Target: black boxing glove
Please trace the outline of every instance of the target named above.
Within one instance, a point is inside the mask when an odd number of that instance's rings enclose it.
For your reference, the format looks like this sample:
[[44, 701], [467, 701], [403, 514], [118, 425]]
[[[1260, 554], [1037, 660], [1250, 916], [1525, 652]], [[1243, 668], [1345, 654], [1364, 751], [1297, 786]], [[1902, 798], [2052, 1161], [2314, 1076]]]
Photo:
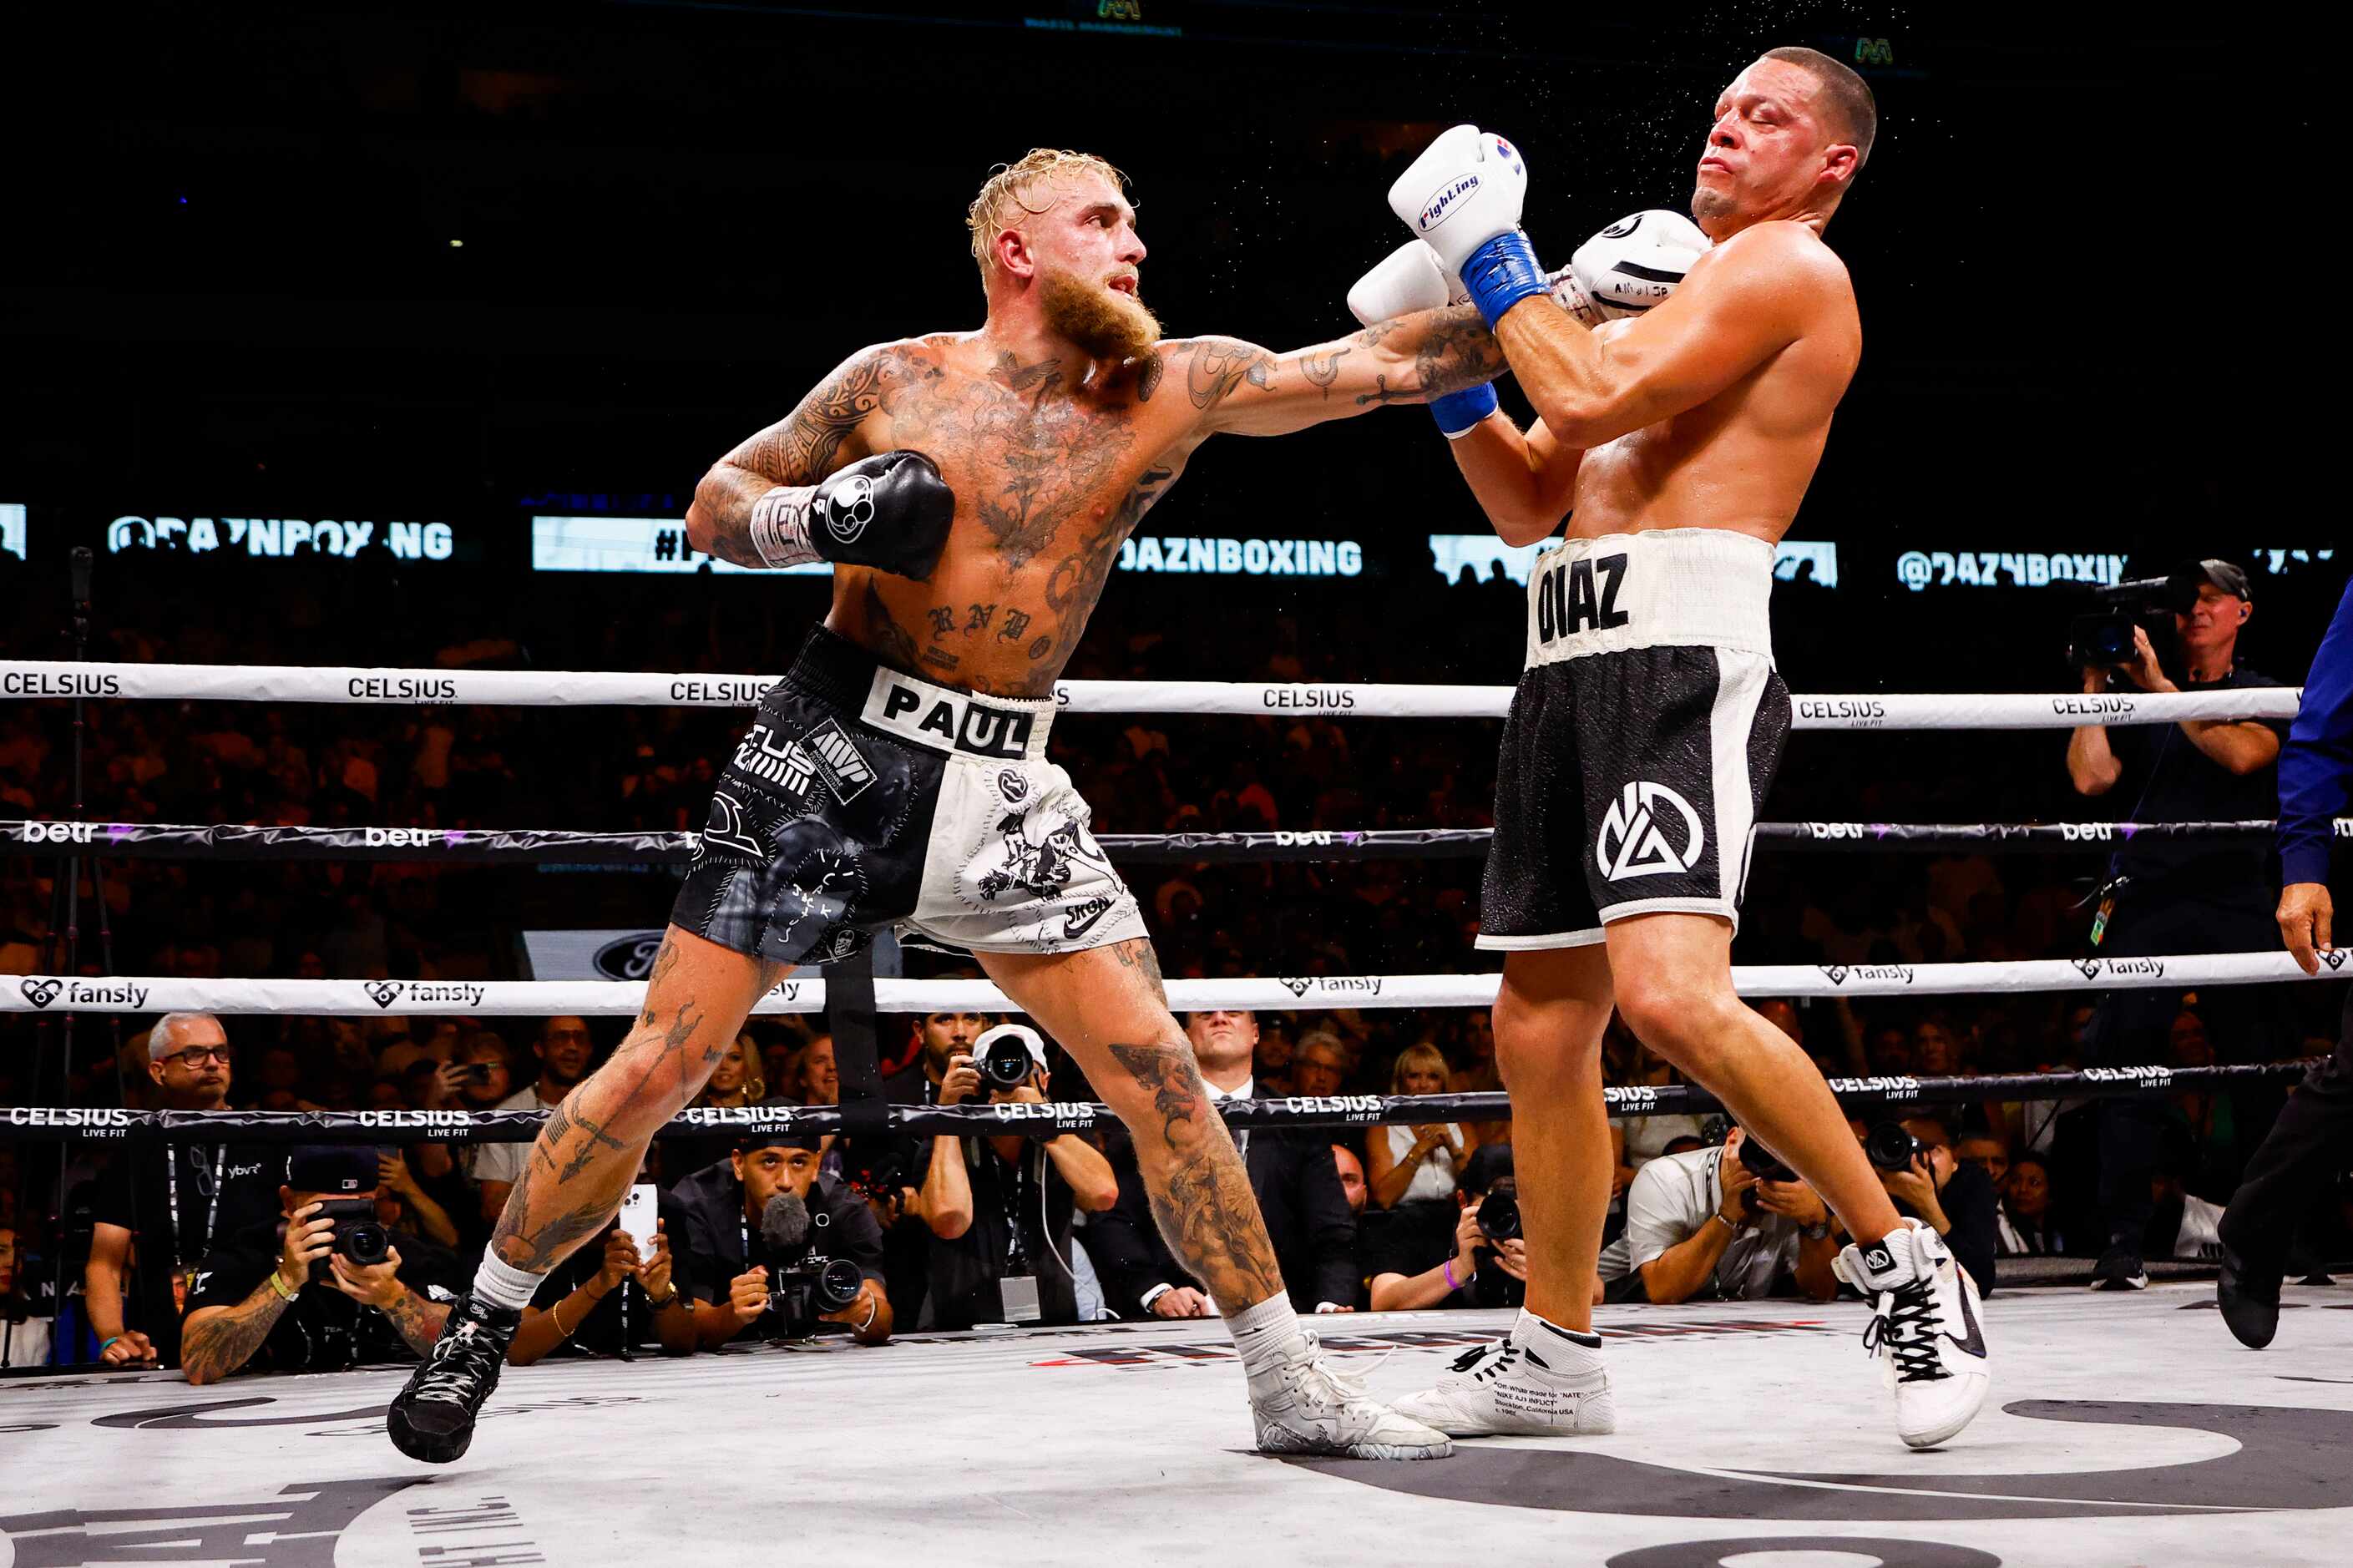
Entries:
[[901, 449], [881, 453], [848, 465], [813, 487], [779, 486], [765, 492], [754, 504], [748, 537], [761, 558], [773, 568], [822, 561], [867, 567], [918, 580], [928, 577], [944, 550], [955, 510], [955, 497], [930, 459], [916, 451]]

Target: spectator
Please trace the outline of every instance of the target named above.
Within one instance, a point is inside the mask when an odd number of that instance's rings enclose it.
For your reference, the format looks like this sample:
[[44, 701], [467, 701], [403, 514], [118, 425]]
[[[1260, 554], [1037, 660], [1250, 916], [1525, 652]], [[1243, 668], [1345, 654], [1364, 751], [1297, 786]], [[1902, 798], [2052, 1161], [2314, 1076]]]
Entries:
[[48, 1363], [52, 1337], [52, 1318], [40, 1310], [32, 1292], [25, 1249], [19, 1234], [11, 1225], [0, 1224], [0, 1369], [43, 1366]]
[[[1261, 1129], [1235, 1135], [1290, 1299], [1301, 1312], [1353, 1311], [1358, 1284], [1355, 1217], [1320, 1133], [1294, 1135]], [[1086, 1229], [1087, 1249], [1104, 1289], [1106, 1304], [1124, 1317], [1201, 1318], [1211, 1315], [1215, 1304], [1169, 1252], [1151, 1213], [1143, 1181], [1131, 1150], [1113, 1162], [1119, 1196], [1113, 1208], [1092, 1216]], [[1253, 1097], [1252, 1065], [1260, 1031], [1254, 1013], [1214, 1009], [1187, 1015], [1185, 1029], [1212, 1100]]]
[[769, 1098], [763, 1060], [752, 1036], [741, 1033], [723, 1052], [702, 1092], [691, 1102], [698, 1107], [744, 1107], [760, 1104]]
[[[1457, 1173], [1474, 1146], [1460, 1125], [1451, 1122], [1412, 1126], [1381, 1126], [1367, 1131], [1366, 1169], [1372, 1203], [1385, 1210], [1417, 1202], [1448, 1203], [1457, 1195]], [[1442, 1053], [1425, 1040], [1400, 1053], [1392, 1068], [1390, 1093], [1404, 1096], [1439, 1095], [1447, 1092], [1450, 1073]]]
[[2056, 1226], [2049, 1169], [2042, 1154], [2023, 1150], [2012, 1157], [1998, 1217], [1998, 1253], [2009, 1256], [2057, 1255], [2067, 1251], [2066, 1241]]
[[358, 1266], [335, 1251], [338, 1221], [320, 1215], [322, 1199], [375, 1198], [378, 1152], [375, 1148], [296, 1147], [285, 1160], [286, 1184], [279, 1189], [283, 1224], [265, 1219], [223, 1238], [198, 1265], [189, 1289], [181, 1348], [189, 1383], [203, 1386], [253, 1363], [270, 1371], [333, 1371], [397, 1353], [401, 1343], [420, 1355], [432, 1345], [466, 1275], [455, 1257], [405, 1233], [392, 1232], [385, 1262]]
[[1293, 1077], [1298, 1096], [1331, 1098], [1341, 1093], [1347, 1077], [1346, 1054], [1337, 1034], [1320, 1027], [1306, 1034], [1300, 1040], [1293, 1056]]
[[[1907, 1169], [1893, 1171], [1878, 1167], [1882, 1183], [1899, 1212], [1919, 1219], [1943, 1237], [1959, 1266], [1968, 1271], [1982, 1297], [1992, 1295], [1996, 1282], [1994, 1258], [1998, 1247], [1998, 1198], [1989, 1177], [1978, 1166], [1957, 1160], [1947, 1127], [1937, 1118], [1924, 1115], [1905, 1119], [1900, 1126], [1911, 1135], [1917, 1148]], [[1867, 1128], [1856, 1121], [1857, 1137], [1865, 1138]]]
[[[497, 1103], [496, 1109], [552, 1111], [590, 1070], [596, 1048], [586, 1019], [571, 1015], [546, 1018], [533, 1048], [542, 1067], [536, 1081]], [[532, 1145], [528, 1142], [485, 1144], [476, 1153], [471, 1173], [479, 1187], [479, 1213], [484, 1225], [495, 1225]]]
[[813, 1106], [839, 1104], [839, 1077], [834, 1040], [830, 1034], [820, 1034], [809, 1042], [801, 1058], [801, 1098], [803, 1103]]
[[[679, 1215], [681, 1255], [692, 1290], [691, 1322], [697, 1344], [712, 1350], [755, 1331], [765, 1338], [807, 1332], [811, 1325], [787, 1322], [773, 1296], [771, 1266], [839, 1258], [855, 1264], [863, 1279], [858, 1299], [847, 1307], [819, 1314], [820, 1321], [844, 1325], [863, 1344], [881, 1344], [893, 1330], [893, 1315], [884, 1289], [882, 1237], [871, 1208], [854, 1191], [819, 1173], [818, 1138], [807, 1134], [767, 1137], [684, 1179], [670, 1191]], [[790, 1258], [774, 1258], [763, 1229], [773, 1204], [802, 1212], [805, 1240]]]
[[670, 1235], [684, 1235], [688, 1226], [686, 1209], [666, 1192], [656, 1195], [656, 1233], [650, 1256], [641, 1258], [633, 1237], [615, 1223], [606, 1231], [601, 1247], [578, 1248], [542, 1282], [508, 1352], [511, 1364], [529, 1364], [568, 1346], [586, 1353], [626, 1358], [649, 1346], [673, 1355], [690, 1354], [699, 1346], [691, 1268], [673, 1249]]
[[1366, 1255], [1371, 1310], [1380, 1311], [1440, 1307], [1515, 1307], [1524, 1303], [1525, 1291], [1525, 1243], [1520, 1236], [1493, 1241], [1482, 1226], [1481, 1206], [1491, 1194], [1508, 1193], [1516, 1207], [1516, 1184], [1511, 1146], [1500, 1145], [1479, 1151], [1466, 1165], [1465, 1179], [1452, 1204], [1440, 1209], [1447, 1224], [1403, 1223], [1388, 1226]]
[[1353, 1214], [1359, 1216], [1363, 1215], [1368, 1197], [1362, 1163], [1356, 1150], [1345, 1144], [1331, 1144], [1331, 1148], [1340, 1185]]
[[1728, 1129], [1721, 1146], [1660, 1157], [1645, 1164], [1628, 1189], [1626, 1232], [1601, 1253], [1599, 1273], [1609, 1299], [1672, 1304], [1697, 1296], [1751, 1300], [1778, 1293], [1788, 1279], [1807, 1299], [1827, 1302], [1838, 1289], [1831, 1264], [1839, 1250], [1827, 1206], [1802, 1180], [1761, 1181], [1739, 1159], [1747, 1134], [1736, 1126]]
[[[966, 1329], [980, 1321], [1076, 1321], [1075, 1285], [1067, 1263], [1074, 1209], [1101, 1214], [1118, 1202], [1118, 1183], [1103, 1153], [1074, 1133], [1063, 1133], [1041, 1143], [1018, 1135], [937, 1136], [913, 1150], [907, 1167], [919, 1190], [918, 1211], [934, 1238], [927, 1258], [931, 1322], [940, 1329]], [[971, 1051], [983, 1051], [1001, 1029], [1022, 1040], [1033, 1062], [1030, 1078], [1016, 1089], [989, 1090], [990, 1103], [1043, 1103], [1050, 1080], [1042, 1039], [1028, 1026], [1008, 1023], [972, 1040]], [[960, 1050], [951, 1055], [935, 1091], [940, 1106], [965, 1103], [983, 1092], [973, 1054]]]
[[1280, 1021], [1262, 1026], [1253, 1058], [1252, 1076], [1257, 1094], [1268, 1097], [1289, 1096], [1296, 1091], [1292, 1074], [1295, 1051], [1294, 1043], [1288, 1029]]
[[1997, 1194], [2004, 1189], [2010, 1166], [2010, 1153], [2005, 1141], [1997, 1133], [1987, 1132], [1966, 1135], [1954, 1143], [1955, 1158], [1962, 1163], [1974, 1166], [1984, 1172]]
[[[208, 1251], [273, 1207], [261, 1150], [219, 1143], [150, 1144], [120, 1152], [100, 1181], [91, 1208], [93, 1230], [83, 1286], [90, 1327], [100, 1341], [100, 1361], [107, 1366], [179, 1365], [179, 1330], [190, 1274]], [[160, 1018], [148, 1034], [149, 1076], [159, 1108], [178, 1110], [219, 1110], [226, 1106], [232, 1084], [233, 1053], [218, 1018], [205, 1013], [172, 1013]]]

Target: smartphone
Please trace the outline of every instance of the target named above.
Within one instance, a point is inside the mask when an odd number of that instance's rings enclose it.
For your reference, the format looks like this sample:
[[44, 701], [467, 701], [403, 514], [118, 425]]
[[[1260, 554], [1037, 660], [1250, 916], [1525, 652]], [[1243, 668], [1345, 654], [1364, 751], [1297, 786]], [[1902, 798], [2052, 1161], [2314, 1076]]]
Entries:
[[618, 1226], [632, 1238], [641, 1259], [651, 1259], [657, 1231], [657, 1189], [652, 1184], [637, 1184], [630, 1188], [618, 1212]]
[[492, 1063], [486, 1061], [461, 1064], [459, 1070], [461, 1079], [479, 1083], [489, 1083], [494, 1071]]

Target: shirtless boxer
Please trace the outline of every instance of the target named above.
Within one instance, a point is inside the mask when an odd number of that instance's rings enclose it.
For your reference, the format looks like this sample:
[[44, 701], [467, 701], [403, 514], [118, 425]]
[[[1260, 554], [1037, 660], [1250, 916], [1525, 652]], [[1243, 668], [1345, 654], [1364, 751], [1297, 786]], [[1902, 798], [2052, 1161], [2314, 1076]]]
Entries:
[[473, 1288], [388, 1417], [394, 1443], [412, 1457], [445, 1463], [463, 1454], [518, 1316], [541, 1278], [614, 1214], [652, 1133], [696, 1094], [752, 1005], [796, 965], [849, 957], [881, 926], [896, 925], [975, 952], [990, 978], [1069, 1050], [1128, 1126], [1167, 1243], [1224, 1309], [1245, 1367], [1260, 1448], [1378, 1458], [1440, 1458], [1449, 1439], [1384, 1407], [1327, 1366], [1294, 1319], [1245, 1173], [1173, 1017], [1135, 900], [1088, 834], [1089, 808], [1046, 754], [1055, 680], [1073, 651], [1121, 545], [1212, 434], [1280, 435], [1394, 402], [1459, 394], [1501, 369], [1493, 337], [1467, 308], [1416, 317], [1285, 355], [1219, 336], [1165, 342], [1137, 294], [1143, 246], [1117, 171], [1095, 157], [1038, 151], [989, 180], [968, 214], [988, 310], [980, 331], [906, 339], [853, 353], [786, 418], [743, 444], [704, 477], [687, 520], [694, 547], [750, 568], [833, 561], [832, 610], [765, 701], [717, 785], [702, 847], [680, 893], [635, 1026], [618, 1051], [549, 1118], [510, 1197]]
[[1688, 263], [1633, 268], [1662, 275], [1665, 297], [1637, 315], [1608, 305], [1644, 238], [1641, 225], [1615, 225], [1577, 253], [1570, 310], [1558, 309], [1517, 222], [1525, 177], [1510, 144], [1465, 126], [1445, 134], [1390, 193], [1391, 205], [1437, 256], [1434, 289], [1458, 276], [1495, 331], [1540, 420], [1524, 434], [1500, 413], [1448, 426], [1458, 464], [1506, 543], [1538, 542], [1569, 517], [1568, 537], [1535, 563], [1525, 664], [1504, 734], [1479, 945], [1506, 954], [1494, 1025], [1499, 1068], [1512, 1095], [1529, 1268], [1526, 1310], [1505, 1339], [1463, 1357], [1438, 1385], [1398, 1408], [1455, 1435], [1609, 1433], [1615, 1409], [1590, 1323], [1596, 1264], [1612, 1176], [1599, 1049], [1613, 1003], [1644, 1043], [1713, 1093], [1825, 1198], [1853, 1236], [1838, 1268], [1874, 1305], [1864, 1343], [1883, 1363], [1903, 1441], [1918, 1448], [1947, 1441], [1974, 1417], [1989, 1383], [1973, 1289], [1935, 1231], [1899, 1218], [1820, 1073], [1800, 1049], [1736, 995], [1728, 964], [1753, 824], [1789, 729], [1788, 691], [1772, 668], [1767, 612], [1775, 545], [1797, 512], [1860, 354], [1860, 321], [1847, 273], [1820, 234], [1870, 151], [1876, 113], [1862, 79], [1827, 56], [1799, 48], [1771, 50], [1724, 90], [1700, 161], [1691, 210], [1713, 244]]

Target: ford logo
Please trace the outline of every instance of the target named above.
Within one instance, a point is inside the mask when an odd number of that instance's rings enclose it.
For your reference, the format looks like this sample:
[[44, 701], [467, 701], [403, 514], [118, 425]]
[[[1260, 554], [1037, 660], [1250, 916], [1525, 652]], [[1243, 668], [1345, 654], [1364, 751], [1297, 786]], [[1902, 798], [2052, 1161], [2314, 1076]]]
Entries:
[[648, 978], [662, 940], [662, 933], [650, 931], [632, 934], [607, 943], [594, 955], [593, 965], [598, 973], [613, 980], [633, 982], [643, 981]]

